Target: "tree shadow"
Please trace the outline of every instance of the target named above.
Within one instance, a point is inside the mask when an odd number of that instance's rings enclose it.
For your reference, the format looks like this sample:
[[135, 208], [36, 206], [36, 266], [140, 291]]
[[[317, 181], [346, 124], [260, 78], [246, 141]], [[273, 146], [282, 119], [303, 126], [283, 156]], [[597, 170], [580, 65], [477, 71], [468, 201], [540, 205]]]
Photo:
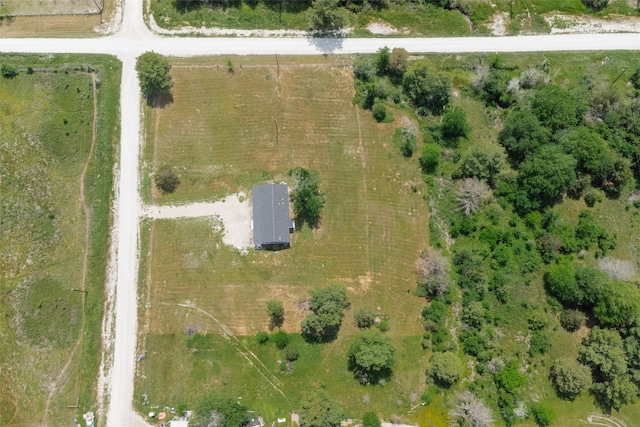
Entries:
[[389, 380], [392, 376], [393, 372], [391, 368], [385, 368], [378, 371], [372, 370], [366, 370], [361, 368], [357, 365], [351, 356], [348, 360], [348, 369], [353, 375], [355, 379], [359, 381], [361, 385], [376, 385], [383, 381]]
[[307, 38], [308, 43], [318, 51], [324, 55], [330, 54], [342, 49], [344, 42], [344, 38], [341, 33], [322, 31], [314, 31], [316, 32], [311, 32]]
[[146, 101], [148, 106], [154, 108], [164, 108], [170, 104], [174, 102], [173, 94], [167, 90], [166, 92], [162, 92], [154, 94], [149, 96]]
[[294, 220], [296, 230], [301, 230], [305, 224], [309, 226], [313, 231], [319, 227], [321, 218], [317, 217], [313, 217], [309, 215], [299, 214]]

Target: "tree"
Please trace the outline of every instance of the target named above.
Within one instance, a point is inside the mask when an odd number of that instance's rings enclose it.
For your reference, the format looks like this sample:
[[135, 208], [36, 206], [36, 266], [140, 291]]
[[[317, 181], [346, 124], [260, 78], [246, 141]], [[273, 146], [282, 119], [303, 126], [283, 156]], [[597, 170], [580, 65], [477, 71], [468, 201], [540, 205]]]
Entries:
[[442, 151], [441, 147], [436, 144], [425, 144], [422, 148], [422, 152], [420, 158], [420, 165], [422, 169], [425, 173], [431, 173], [435, 172], [439, 164]]
[[505, 149], [514, 162], [518, 165], [528, 155], [532, 153], [542, 146], [548, 143], [549, 139], [549, 132], [543, 128], [535, 115], [529, 109], [519, 109], [510, 113], [505, 120], [504, 125], [498, 136], [498, 141]]
[[441, 129], [443, 138], [448, 141], [451, 141], [454, 145], [457, 144], [457, 140], [462, 137], [467, 137], [470, 130], [469, 126], [467, 123], [465, 111], [461, 108], [456, 106], [452, 106], [445, 109], [442, 119]]
[[576, 180], [575, 170], [577, 161], [570, 155], [564, 153], [561, 148], [555, 145], [547, 145], [542, 147], [525, 159], [520, 165], [518, 176], [519, 189], [526, 195], [526, 202], [521, 201], [519, 208], [526, 210], [534, 210], [540, 207], [549, 205], [557, 200]]
[[284, 331], [283, 330], [279, 330], [279, 331], [273, 334], [270, 339], [273, 341], [278, 349], [283, 349], [287, 347], [289, 343], [290, 339], [289, 335]]
[[600, 11], [604, 9], [608, 5], [609, 1], [610, 0], [582, 0], [583, 4], [587, 7], [595, 11]]
[[332, 338], [336, 334], [341, 322], [343, 316], [343, 312], [349, 305], [349, 301], [344, 287], [339, 285], [331, 285], [325, 288], [318, 288], [311, 291], [311, 308], [313, 312], [301, 324], [303, 334], [308, 339], [314, 340]]
[[467, 390], [460, 394], [456, 395], [456, 406], [448, 413], [457, 426], [482, 427], [492, 427], [494, 423], [491, 410], [484, 402], [470, 391]]
[[246, 407], [229, 398], [222, 397], [214, 394], [206, 396], [196, 407], [194, 411], [194, 417], [191, 423], [194, 427], [209, 427], [214, 420], [217, 427], [236, 427], [244, 424], [248, 418], [248, 412]]
[[141, 90], [145, 97], [149, 99], [158, 95], [169, 92], [172, 86], [172, 82], [170, 72], [170, 66], [167, 60], [163, 55], [153, 52], [145, 52], [137, 58], [136, 65], [136, 69], [140, 83]]
[[177, 189], [180, 183], [180, 179], [174, 171], [170, 167], [166, 166], [162, 166], [156, 173], [154, 177], [154, 181], [157, 189], [164, 195], [172, 193]]
[[449, 259], [442, 254], [439, 250], [429, 247], [427, 251], [423, 252], [416, 265], [419, 275], [418, 284], [425, 289], [426, 293], [432, 296], [444, 296], [448, 291], [450, 284], [450, 272], [451, 268]]
[[636, 401], [638, 394], [638, 388], [631, 380], [629, 375], [623, 375], [612, 378], [611, 380], [600, 383], [594, 383], [592, 387], [592, 391], [596, 397], [596, 399], [608, 409], [612, 408], [618, 410], [624, 405], [633, 403]]
[[480, 302], [475, 301], [465, 306], [462, 312], [461, 320], [468, 325], [473, 328], [480, 328], [485, 321], [485, 310]]
[[459, 209], [462, 210], [467, 217], [472, 217], [474, 213], [480, 209], [489, 191], [488, 186], [484, 182], [479, 180], [476, 178], [466, 178], [460, 182], [459, 187], [456, 193], [456, 197], [459, 204]]
[[535, 114], [543, 125], [555, 132], [561, 129], [574, 127], [580, 124], [584, 121], [584, 114], [587, 109], [586, 104], [571, 92], [555, 85], [546, 85], [537, 91], [532, 102], [532, 109]]
[[413, 105], [420, 114], [427, 114], [440, 115], [450, 100], [451, 94], [451, 82], [444, 75], [433, 73], [425, 62], [419, 62], [410, 67], [403, 77], [403, 85], [404, 91]]
[[284, 319], [284, 309], [282, 301], [278, 300], [271, 300], [267, 302], [267, 312], [274, 322]]
[[394, 79], [401, 79], [404, 74], [406, 70], [409, 56], [408, 52], [403, 48], [396, 47], [392, 49], [389, 59], [389, 72], [393, 80]]
[[376, 316], [375, 312], [368, 308], [364, 308], [354, 313], [354, 319], [358, 328], [363, 329], [369, 328], [374, 325]]
[[459, 169], [457, 175], [463, 178], [475, 178], [486, 181], [491, 188], [495, 187], [498, 175], [502, 169], [503, 165], [503, 157], [498, 152], [488, 153], [486, 151], [474, 148], [464, 156], [460, 163]]
[[553, 383], [560, 395], [572, 399], [584, 391], [588, 389], [592, 382], [590, 369], [587, 366], [579, 364], [572, 359], [564, 358], [554, 360], [550, 375]]
[[544, 276], [544, 282], [548, 289], [562, 302], [566, 304], [574, 304], [581, 305], [584, 299], [584, 292], [576, 281], [575, 272], [573, 265], [567, 258], [557, 263], [549, 266]]
[[374, 374], [391, 370], [394, 360], [395, 349], [390, 338], [379, 331], [375, 330], [369, 330], [363, 332], [351, 346], [348, 353], [349, 361], [350, 365], [359, 373]]
[[365, 427], [381, 427], [381, 422], [379, 418], [377, 416], [375, 412], [369, 411], [364, 414], [362, 421], [362, 426]]
[[545, 354], [551, 349], [552, 345], [552, 339], [550, 335], [545, 331], [541, 330], [537, 330], [532, 333], [530, 342], [529, 353], [532, 356], [540, 355]]
[[329, 32], [338, 30], [345, 26], [347, 19], [344, 9], [339, 7], [338, 0], [315, 0], [309, 9], [307, 17], [310, 29], [314, 31]]
[[560, 323], [563, 328], [569, 332], [574, 332], [581, 328], [585, 324], [586, 320], [586, 315], [582, 311], [574, 309], [566, 309], [561, 312], [560, 317]]
[[539, 426], [544, 427], [551, 425], [555, 421], [556, 417], [555, 411], [553, 409], [549, 404], [542, 402], [537, 404], [532, 408], [532, 412], [536, 421]]
[[296, 219], [306, 223], [313, 228], [319, 224], [324, 203], [324, 198], [323, 193], [319, 191], [320, 180], [318, 172], [300, 167], [296, 167], [288, 171], [288, 175], [294, 178], [295, 182], [295, 187], [291, 192], [290, 197], [293, 203], [293, 209]]
[[616, 330], [604, 329], [595, 326], [583, 341], [580, 351], [580, 361], [592, 369], [593, 376], [596, 382], [603, 382], [625, 374], [627, 371], [627, 361], [622, 339], [620, 335]]
[[288, 361], [292, 362], [298, 359], [300, 354], [298, 349], [299, 348], [291, 346], [293, 347], [287, 347], [285, 353], [285, 357]]
[[458, 356], [452, 352], [439, 352], [433, 354], [430, 360], [430, 365], [427, 371], [427, 375], [432, 377], [437, 384], [443, 387], [447, 388], [459, 380], [462, 374], [462, 365]]
[[299, 412], [300, 418], [300, 427], [339, 427], [343, 416], [343, 412], [336, 403], [332, 401], [321, 391], [314, 391], [305, 395], [301, 403], [301, 408]]
[[389, 48], [385, 46], [377, 50], [377, 54], [375, 58], [375, 62], [377, 74], [381, 76], [387, 75], [389, 71], [390, 57], [390, 52]]

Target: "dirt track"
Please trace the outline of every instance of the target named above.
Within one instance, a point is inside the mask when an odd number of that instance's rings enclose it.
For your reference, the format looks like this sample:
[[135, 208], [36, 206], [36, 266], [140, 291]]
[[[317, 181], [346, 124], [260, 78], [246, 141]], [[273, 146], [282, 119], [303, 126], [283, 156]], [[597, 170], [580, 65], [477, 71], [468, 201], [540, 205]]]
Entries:
[[[149, 425], [132, 409], [137, 329], [137, 286], [139, 218], [142, 212], [138, 192], [139, 182], [138, 169], [141, 117], [140, 105], [141, 99], [135, 69], [135, 58], [144, 51], [152, 50], [166, 55], [185, 56], [220, 54], [292, 54], [371, 53], [383, 46], [405, 48], [411, 52], [486, 52], [609, 50], [640, 50], [640, 37], [636, 34], [594, 34], [489, 38], [375, 39], [327, 39], [306, 37], [290, 38], [162, 38], [151, 33], [143, 23], [142, 0], [126, 0], [121, 29], [111, 36], [95, 39], [0, 39], [0, 52], [49, 53], [102, 53], [116, 55], [123, 63], [121, 94], [121, 142], [120, 161], [116, 179], [113, 229], [109, 281], [106, 285], [106, 305], [103, 335], [105, 346], [99, 382], [99, 425], [136, 427]], [[108, 405], [107, 422], [104, 418], [104, 405]]]

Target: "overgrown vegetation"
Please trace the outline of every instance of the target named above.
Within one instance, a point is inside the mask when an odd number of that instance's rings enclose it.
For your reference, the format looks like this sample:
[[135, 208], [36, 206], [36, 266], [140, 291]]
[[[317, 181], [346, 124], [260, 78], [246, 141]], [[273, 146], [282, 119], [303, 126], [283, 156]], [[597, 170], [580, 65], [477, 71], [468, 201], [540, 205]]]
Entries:
[[[4, 377], [0, 391], [0, 425], [37, 424], [64, 425], [70, 419], [95, 408], [95, 393], [102, 342], [101, 331], [109, 240], [113, 169], [118, 138], [119, 84], [121, 63], [112, 57], [87, 55], [0, 55], [0, 62], [16, 72], [12, 79], [0, 79], [0, 207], [0, 308], [5, 320], [0, 327], [0, 368]], [[97, 115], [95, 146], [91, 149], [94, 107], [93, 75], [96, 79]], [[46, 403], [51, 395], [49, 410], [45, 413]], [[85, 191], [81, 196], [81, 179]], [[67, 360], [70, 366], [62, 372]]]

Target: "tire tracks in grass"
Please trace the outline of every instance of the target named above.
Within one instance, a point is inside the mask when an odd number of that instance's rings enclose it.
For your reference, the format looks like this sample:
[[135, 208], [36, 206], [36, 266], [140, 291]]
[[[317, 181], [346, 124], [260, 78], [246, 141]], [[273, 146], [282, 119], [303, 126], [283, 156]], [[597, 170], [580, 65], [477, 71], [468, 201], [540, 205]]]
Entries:
[[[365, 204], [364, 208], [365, 220], [364, 224], [365, 226], [365, 239], [368, 239], [369, 233], [369, 220], [368, 207], [366, 204], [368, 200], [368, 196], [366, 174], [366, 166], [367, 162], [366, 155], [363, 143], [361, 122], [359, 114], [359, 109], [358, 105], [354, 105], [358, 130], [358, 135], [359, 151], [362, 168], [362, 178], [364, 197]], [[368, 265], [371, 265], [370, 249], [369, 245], [365, 245], [366, 257]]]
[[241, 342], [233, 333], [230, 329], [214, 316], [190, 302], [188, 301], [183, 304], [177, 304], [178, 306], [191, 309], [200, 312], [214, 321], [222, 337], [235, 347], [236, 351], [252, 366], [261, 374], [270, 385], [288, 401], [288, 398], [281, 388], [283, 385], [281, 381], [271, 373], [271, 372], [258, 357]]
[[91, 73], [93, 98], [93, 110], [92, 133], [90, 148], [88, 155], [79, 179], [79, 210], [84, 214], [84, 229], [85, 227], [83, 261], [81, 274], [80, 289], [75, 290], [81, 292], [82, 312], [80, 330], [78, 338], [64, 366], [54, 381], [49, 387], [49, 394], [47, 399], [43, 416], [43, 424], [48, 426], [48, 418], [51, 401], [58, 388], [60, 383], [67, 372], [78, 350], [83, 344], [85, 321], [86, 287], [86, 280], [88, 268], [91, 215], [85, 196], [85, 180], [88, 167], [94, 156], [95, 150], [97, 131], [97, 77], [96, 73]]

